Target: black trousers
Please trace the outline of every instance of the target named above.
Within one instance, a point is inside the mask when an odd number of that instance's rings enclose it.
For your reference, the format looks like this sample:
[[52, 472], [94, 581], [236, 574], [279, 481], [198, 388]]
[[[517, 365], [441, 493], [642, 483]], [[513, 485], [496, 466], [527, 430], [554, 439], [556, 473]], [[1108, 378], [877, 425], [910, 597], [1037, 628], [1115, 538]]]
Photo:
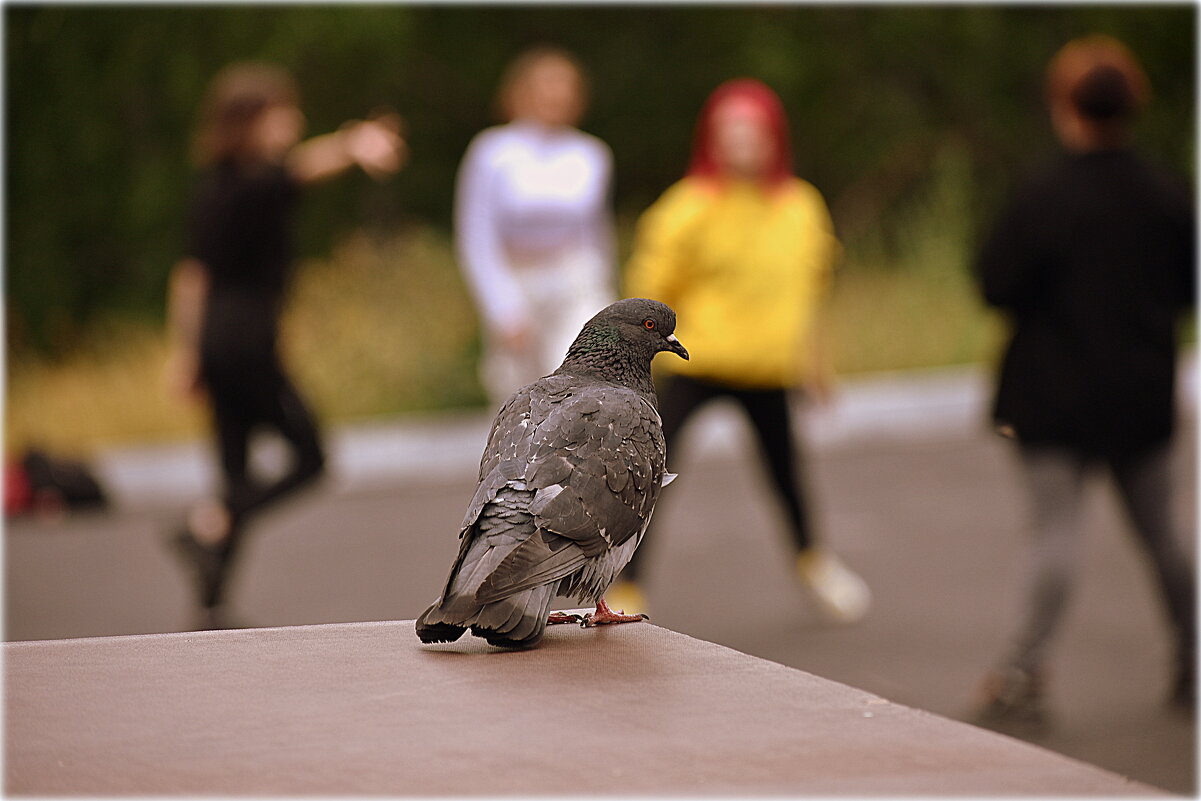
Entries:
[[[670, 467], [679, 439], [679, 433], [689, 418], [706, 403], [719, 398], [730, 398], [739, 404], [752, 424], [773, 489], [784, 509], [794, 544], [798, 551], [808, 549], [813, 543], [801, 472], [803, 463], [800, 444], [794, 435], [788, 400], [788, 391], [784, 389], [749, 390], [683, 376], [673, 376], [663, 382], [660, 393], [660, 408]], [[654, 523], [621, 576], [628, 580], [637, 580], [647, 556], [647, 546], [653, 539]]]
[[[231, 516], [231, 530], [223, 545], [221, 556], [221, 569], [201, 600], [209, 608], [220, 603], [230, 570], [243, 539], [246, 524], [256, 514], [312, 483], [324, 472], [325, 456], [315, 419], [276, 359], [252, 366], [215, 365], [206, 371], [206, 384], [210, 395], [214, 432], [223, 480], [223, 500]], [[271, 482], [260, 482], [249, 471], [249, 451], [252, 434], [264, 428], [275, 430], [283, 438], [291, 453], [291, 462], [284, 474]]]

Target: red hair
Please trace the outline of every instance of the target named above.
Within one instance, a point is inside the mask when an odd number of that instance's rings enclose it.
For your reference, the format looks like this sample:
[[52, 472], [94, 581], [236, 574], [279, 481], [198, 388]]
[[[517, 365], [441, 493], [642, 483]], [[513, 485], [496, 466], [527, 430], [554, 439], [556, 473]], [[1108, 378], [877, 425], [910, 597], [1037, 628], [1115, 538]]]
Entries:
[[691, 158], [687, 172], [687, 176], [720, 179], [723, 173], [716, 157], [713, 139], [713, 119], [720, 108], [732, 101], [753, 106], [763, 117], [774, 145], [774, 156], [763, 177], [763, 183], [773, 186], [792, 176], [792, 154], [788, 124], [782, 102], [776, 93], [764, 83], [755, 79], [743, 78], [728, 81], [720, 85], [710, 94], [703, 107], [695, 130]]

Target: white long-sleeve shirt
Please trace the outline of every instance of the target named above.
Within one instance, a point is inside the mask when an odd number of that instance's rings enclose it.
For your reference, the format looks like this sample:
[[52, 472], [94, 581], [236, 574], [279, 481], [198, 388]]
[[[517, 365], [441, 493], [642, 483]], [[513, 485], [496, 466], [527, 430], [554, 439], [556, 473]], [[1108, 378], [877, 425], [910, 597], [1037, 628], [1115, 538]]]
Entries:
[[519, 121], [481, 131], [470, 143], [458, 173], [455, 203], [455, 236], [458, 259], [477, 306], [489, 327], [506, 331], [528, 320], [528, 308], [515, 272], [524, 265], [553, 263], [557, 258], [588, 254], [612, 276], [614, 256], [613, 228], [609, 200], [612, 165], [612, 152], [601, 140], [572, 128], [549, 128], [530, 121]]

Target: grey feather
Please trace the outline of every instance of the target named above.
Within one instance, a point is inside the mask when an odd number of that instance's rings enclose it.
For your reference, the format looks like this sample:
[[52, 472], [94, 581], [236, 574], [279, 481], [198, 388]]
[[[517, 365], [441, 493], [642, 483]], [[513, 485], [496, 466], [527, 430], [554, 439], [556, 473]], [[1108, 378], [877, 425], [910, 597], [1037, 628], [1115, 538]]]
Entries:
[[687, 359], [687, 353], [671, 335], [676, 320], [668, 306], [638, 298], [610, 305], [585, 326], [559, 370], [519, 390], [500, 408], [481, 458], [478, 484], [462, 521], [460, 550], [439, 598], [418, 618], [417, 633], [423, 642], [452, 641], [468, 630], [496, 646], [529, 647], [541, 640], [552, 597], [561, 593], [581, 603], [596, 603], [632, 555], [644, 533], [661, 489], [673, 476], [665, 471], [666, 453], [649, 367], [655, 353], [669, 349]]

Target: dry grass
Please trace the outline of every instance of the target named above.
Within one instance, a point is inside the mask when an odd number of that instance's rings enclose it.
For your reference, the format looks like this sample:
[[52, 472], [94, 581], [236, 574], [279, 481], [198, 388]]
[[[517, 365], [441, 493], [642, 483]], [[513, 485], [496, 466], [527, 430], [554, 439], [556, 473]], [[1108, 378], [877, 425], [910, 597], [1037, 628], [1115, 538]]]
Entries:
[[130, 326], [111, 326], [99, 331], [65, 361], [49, 363], [31, 359], [9, 362], [6, 399], [6, 449], [10, 452], [30, 444], [67, 452], [86, 452], [111, 443], [191, 436], [202, 430], [205, 419], [201, 408], [169, 399], [162, 373], [167, 353], [166, 341], [158, 331]]
[[966, 276], [950, 275], [944, 277], [920, 276], [891, 271], [846, 269], [838, 281], [828, 311], [832, 357], [837, 373], [846, 374], [988, 362], [996, 353], [1004, 328], [999, 316], [984, 309], [975, 298], [974, 289]]
[[897, 232], [889, 242], [877, 231], [847, 245], [847, 259], [836, 283], [829, 311], [834, 364], [839, 372], [852, 373], [984, 362], [994, 359], [1005, 329], [1000, 315], [985, 308], [972, 278], [970, 261], [978, 245], [966, 209], [970, 204], [973, 187], [970, 163], [963, 148], [950, 141], [937, 158], [921, 195], [894, 214], [891, 230]]
[[[475, 376], [476, 321], [446, 241], [425, 230], [416, 230], [388, 241], [374, 241], [362, 235], [350, 237], [327, 258], [306, 263], [298, 274], [283, 325], [282, 348], [299, 386], [324, 420], [337, 421], [418, 410], [470, 406], [484, 399]], [[115, 443], [180, 439], [202, 434], [207, 423], [204, 408], [168, 396], [162, 374], [168, 351], [163, 331], [153, 327], [111, 324], [94, 332], [69, 359], [54, 363], [9, 357], [6, 402], [6, 447], [9, 452], [34, 443], [61, 451], [84, 453]]]
[[478, 344], [475, 312], [461, 280], [449, 243], [425, 228], [388, 241], [373, 241], [364, 236], [351, 237], [326, 260], [309, 264], [296, 285], [283, 333], [288, 363], [294, 366], [297, 380], [325, 416], [346, 419], [411, 411], [473, 406], [485, 399], [474, 372]]

